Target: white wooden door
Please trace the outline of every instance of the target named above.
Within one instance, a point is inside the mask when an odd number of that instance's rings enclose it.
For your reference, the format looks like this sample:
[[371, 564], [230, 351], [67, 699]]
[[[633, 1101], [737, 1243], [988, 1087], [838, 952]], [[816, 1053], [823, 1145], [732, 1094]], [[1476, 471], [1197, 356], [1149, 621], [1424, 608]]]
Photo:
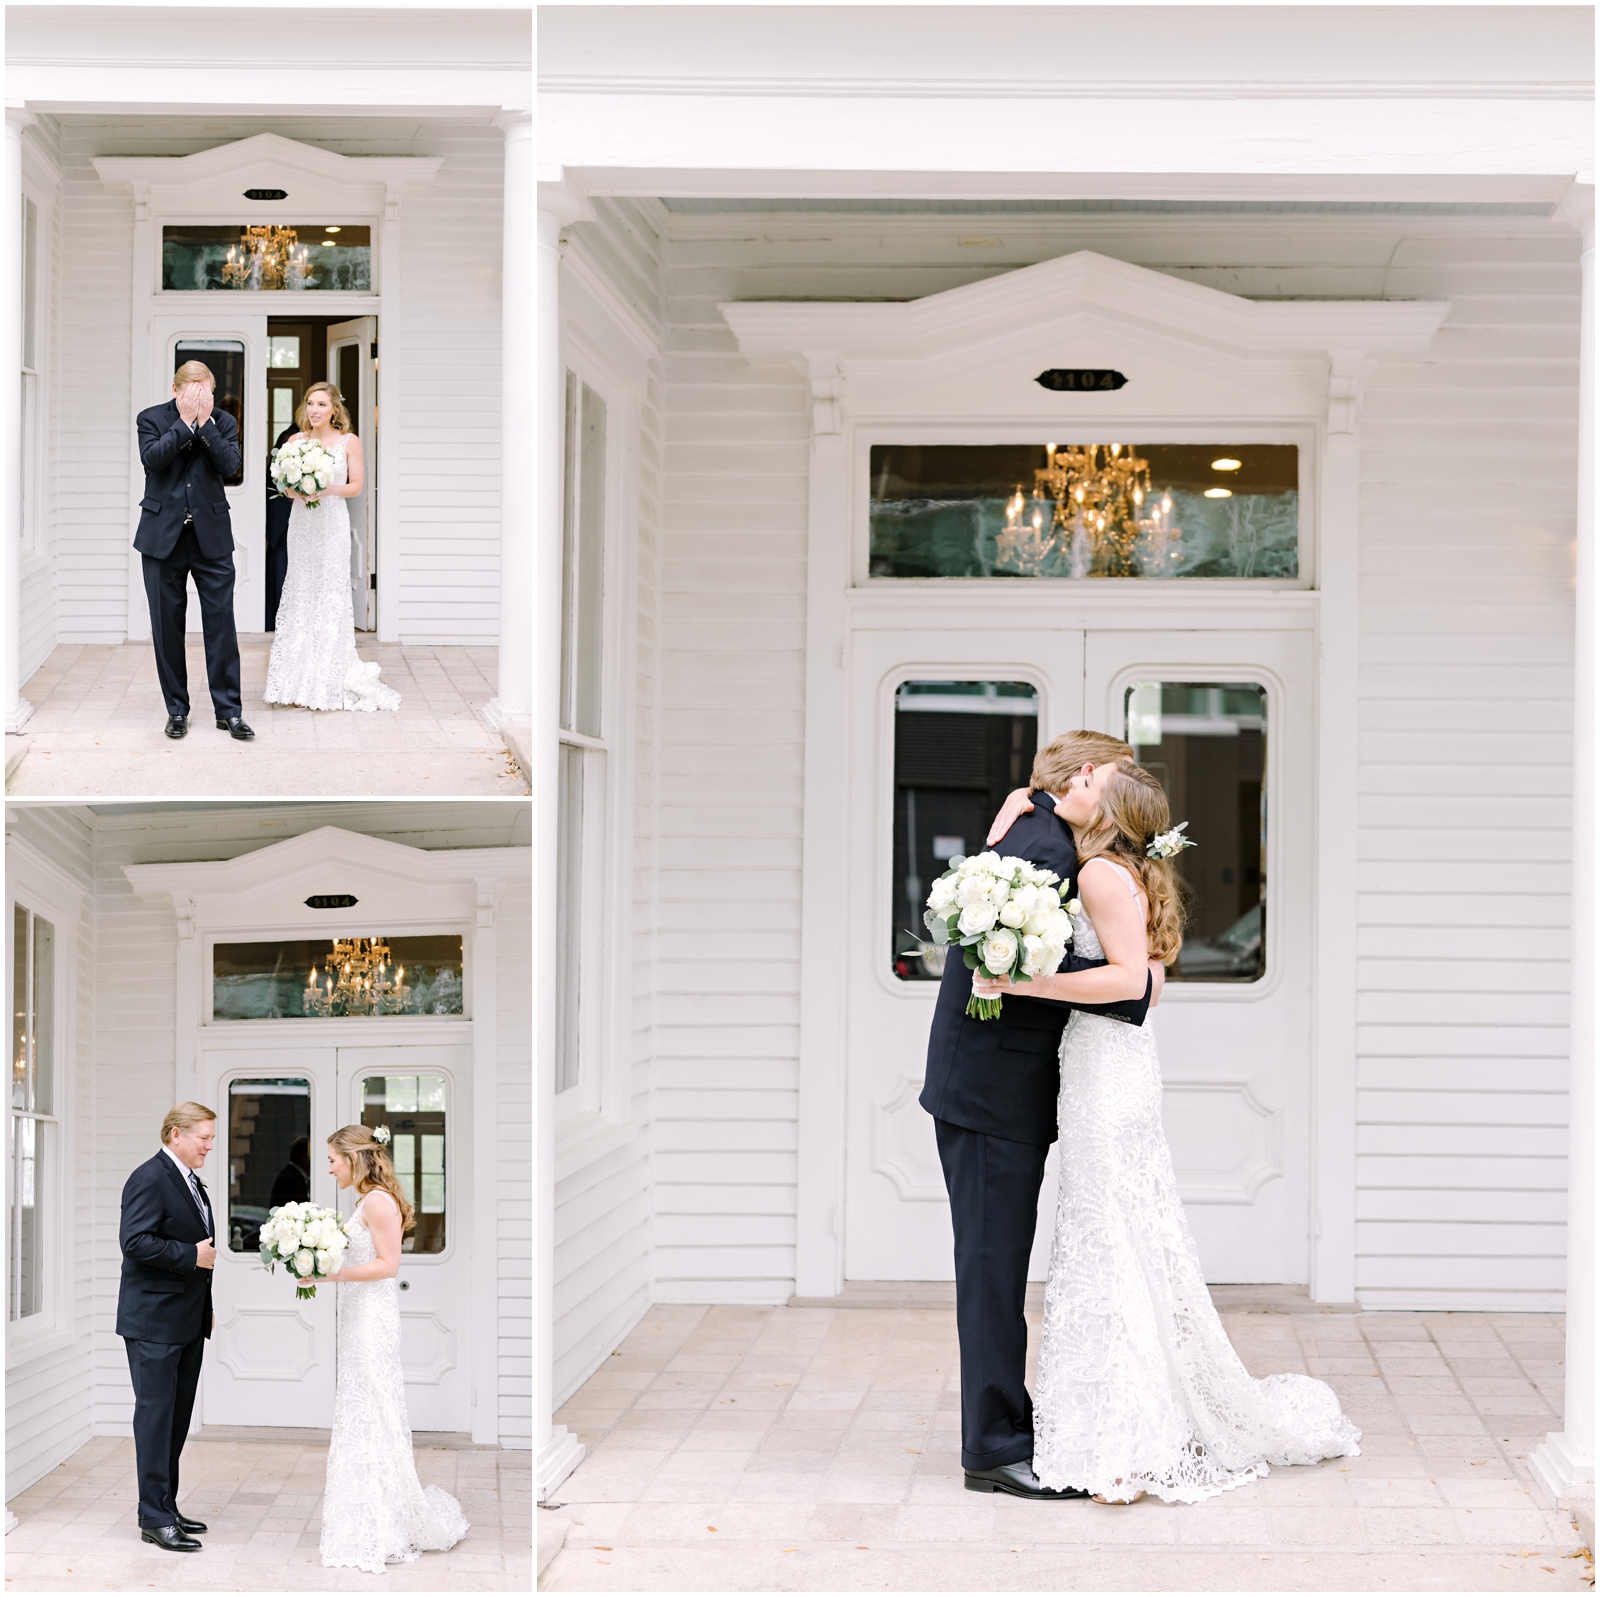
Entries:
[[323, 1139], [336, 1123], [336, 1051], [326, 1046], [219, 1052], [208, 1059], [213, 1104], [220, 1114], [214, 1170], [205, 1173], [217, 1221], [217, 1262], [213, 1293], [217, 1324], [204, 1364], [200, 1407], [204, 1424], [327, 1428], [331, 1421], [335, 1374], [335, 1287], [322, 1286], [313, 1300], [297, 1300], [293, 1278], [280, 1268], [270, 1275], [259, 1262], [257, 1229], [274, 1203], [299, 1199], [333, 1207], [336, 1185], [326, 1171]]
[[[414, 1431], [471, 1431], [471, 1345], [469, 1311], [472, 1284], [471, 1227], [471, 1047], [423, 1045], [341, 1047], [338, 1051], [340, 1123], [388, 1124], [391, 1132], [390, 1154], [415, 1212], [416, 1229], [404, 1239], [399, 1277], [402, 1361], [409, 1419]], [[340, 1212], [348, 1216], [355, 1206], [354, 1192], [340, 1194]]]
[[351, 578], [355, 626], [363, 631], [376, 627], [376, 569], [375, 550], [377, 442], [376, 431], [376, 363], [377, 317], [368, 315], [327, 327], [327, 368], [330, 378], [343, 395], [364, 454], [364, 485], [361, 493], [347, 501], [351, 527]]
[[[235, 622], [238, 632], [259, 632], [265, 604], [265, 517], [267, 437], [267, 313], [208, 306], [190, 313], [153, 315], [151, 345], [155, 360], [146, 407], [170, 400], [173, 372], [186, 359], [202, 360], [217, 377], [214, 408], [232, 413], [238, 421], [242, 456], [242, 481], [225, 485], [234, 542]], [[198, 600], [191, 582], [186, 627], [192, 633], [202, 629]]]
[[[932, 1121], [918, 1103], [938, 982], [901, 952], [921, 926], [920, 907], [943, 854], [979, 849], [998, 792], [1027, 782], [1034, 745], [1082, 724], [1083, 632], [1072, 629], [973, 628], [858, 631], [851, 640], [850, 825], [839, 862], [807, 862], [807, 868], [840, 872], [841, 934], [851, 939], [847, 1026], [845, 1276], [857, 1280], [944, 1280], [952, 1276], [952, 1235]], [[983, 770], [967, 755], [980, 743], [987, 751]], [[914, 852], [903, 846], [908, 837], [922, 840]], [[1033, 691], [1031, 725], [1024, 692]], [[897, 723], [902, 769], [896, 770]]]
[[[1165, 1118], [1183, 1196], [1208, 1279], [1217, 1282], [1305, 1282], [1309, 1277], [1311, 887], [1313, 876], [1312, 764], [1315, 726], [1311, 635], [1303, 631], [1090, 630], [857, 632], [851, 643], [850, 814], [841, 879], [864, 890], [840, 889], [851, 950], [847, 1026], [845, 1277], [854, 1280], [931, 1280], [953, 1275], [948, 1206], [930, 1119], [918, 1104], [936, 983], [902, 978], [890, 956], [893, 931], [918, 929], [895, 848], [897, 804], [905, 801], [895, 770], [897, 691], [905, 682], [1032, 682], [1038, 689], [1038, 744], [1083, 725], [1127, 736], [1128, 689], [1143, 684], [1185, 685], [1198, 692], [1219, 684], [1257, 685], [1265, 697], [1265, 766], [1254, 799], [1270, 820], [1254, 864], [1233, 863], [1235, 890], [1251, 868], [1266, 880], [1264, 968], [1250, 980], [1238, 968], [1254, 923], [1244, 914], [1190, 946], [1196, 978], [1173, 980], [1154, 1019], [1167, 1086]], [[1041, 1280], [1047, 1267], [1059, 1148], [1047, 1160], [1030, 1274]], [[1199, 844], [1189, 861], [1222, 857], [1224, 837], [1190, 816]], [[1240, 795], [1232, 793], [1232, 856], [1239, 854]], [[913, 874], [924, 897], [935, 865], [925, 859]], [[959, 723], [947, 725], [951, 747], [968, 737]], [[1210, 731], [1227, 737], [1229, 717], [1218, 713]], [[1196, 786], [1196, 796], [1216, 812], [1216, 794]], [[982, 844], [980, 836], [959, 837], [965, 853]], [[1154, 767], [1163, 749], [1139, 748]], [[1169, 760], [1179, 721], [1169, 716]], [[1201, 735], [1191, 720], [1183, 736]]]
[[1315, 721], [1312, 635], [1307, 631], [1090, 631], [1085, 648], [1085, 712], [1090, 725], [1126, 737], [1177, 800], [1173, 821], [1188, 819], [1198, 846], [1182, 858], [1196, 891], [1184, 953], [1154, 1017], [1165, 1086], [1164, 1121], [1187, 1214], [1209, 1282], [1303, 1283], [1309, 1281], [1312, 896], [1316, 844], [1313, 811]]

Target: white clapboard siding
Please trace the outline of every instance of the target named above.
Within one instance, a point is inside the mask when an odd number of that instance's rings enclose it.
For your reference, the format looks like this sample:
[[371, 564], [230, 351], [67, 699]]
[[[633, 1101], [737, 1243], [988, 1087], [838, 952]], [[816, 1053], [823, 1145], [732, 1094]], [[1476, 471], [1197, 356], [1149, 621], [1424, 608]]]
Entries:
[[653, 1171], [657, 1298], [672, 1301], [780, 1301], [792, 1291], [800, 871], [807, 419], [802, 379], [747, 365], [716, 306], [731, 299], [911, 299], [1085, 248], [1248, 297], [1447, 298], [1454, 308], [1427, 357], [1380, 366], [1369, 383], [1362, 434], [1358, 1291], [1370, 1305], [1547, 1308], [1561, 1303], [1568, 826], [1578, 278], [1576, 237], [1520, 219], [984, 217], [982, 247], [963, 246], [972, 223], [954, 217], [758, 216], [673, 216], [666, 258], [666, 453], [661, 562], [661, 646]]
[[398, 557], [383, 559], [384, 578], [398, 583], [402, 642], [494, 645], [499, 630], [500, 355], [503, 135], [479, 123], [340, 118], [333, 138], [328, 120], [302, 117], [229, 117], [225, 132], [201, 130], [196, 118], [115, 117], [67, 124], [62, 135], [61, 271], [55, 303], [56, 353], [52, 452], [54, 569], [27, 589], [29, 657], [36, 665], [53, 642], [116, 643], [126, 636], [134, 431], [130, 405], [130, 273], [133, 232], [132, 198], [102, 185], [90, 162], [95, 155], [146, 154], [184, 155], [270, 131], [349, 155], [437, 155], [444, 161], [433, 185], [408, 190], [402, 205], [399, 337], [391, 343], [379, 327], [380, 356], [400, 363], [400, 408], [392, 423], [386, 416], [379, 448], [399, 452]]
[[[633, 674], [621, 687], [632, 703], [607, 707], [613, 726], [633, 725], [630, 745], [618, 751], [613, 791], [632, 830], [631, 928], [612, 946], [631, 973], [625, 1012], [615, 1017], [617, 1102], [607, 1106], [607, 1117], [623, 1128], [600, 1156], [558, 1165], [554, 1222], [554, 1390], [557, 1406], [566, 1401], [642, 1317], [651, 1300], [650, 1095], [656, 1044], [653, 970], [656, 957], [661, 646], [660, 619], [663, 396], [659, 356], [649, 363], [636, 443], [638, 498], [632, 591], [608, 595], [619, 648], [623, 629], [632, 630]], [[653, 331], [661, 325], [661, 238], [644, 209], [633, 201], [596, 200], [594, 219], [577, 227], [587, 259], [615, 294]], [[610, 569], [627, 567], [619, 552]]]
[[[46, 1260], [45, 1269], [68, 1269], [73, 1286], [71, 1344], [7, 1368], [5, 1472], [7, 1497], [15, 1496], [65, 1460], [94, 1433], [90, 1349], [93, 1332], [93, 1278], [75, 1245], [67, 1257]], [[44, 1176], [43, 1191], [70, 1203], [70, 1233], [78, 1239], [90, 1234], [95, 1198], [94, 1180], [82, 1176], [92, 1170], [91, 1150], [95, 1112], [92, 1039], [94, 1004], [94, 941], [91, 915], [80, 915], [76, 949], [60, 948], [62, 957], [70, 957], [74, 1028], [73, 1053], [56, 1085], [70, 1079], [70, 1096], [57, 1102], [57, 1113], [69, 1112], [74, 1120], [73, 1170]], [[19, 807], [7, 816], [17, 833], [88, 893], [92, 880], [92, 854], [89, 831], [80, 818], [65, 809]]]

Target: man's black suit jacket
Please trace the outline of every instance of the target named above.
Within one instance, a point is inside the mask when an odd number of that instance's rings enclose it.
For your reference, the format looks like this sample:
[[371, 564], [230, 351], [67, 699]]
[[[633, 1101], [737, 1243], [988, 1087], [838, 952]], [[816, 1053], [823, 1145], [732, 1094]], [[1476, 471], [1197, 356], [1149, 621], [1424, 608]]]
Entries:
[[131, 1173], [122, 1192], [119, 1240], [123, 1256], [115, 1332], [122, 1338], [182, 1344], [211, 1335], [213, 1270], [198, 1267], [196, 1243], [211, 1236], [177, 1165], [165, 1151], [161, 1151]]
[[234, 550], [225, 479], [238, 473], [242, 460], [236, 425], [230, 414], [218, 408], [196, 432], [179, 415], [176, 400], [140, 412], [137, 418], [139, 448], [145, 471], [145, 487], [134, 548], [159, 560], [169, 557], [178, 541], [186, 516], [192, 517], [200, 552], [206, 559], [220, 559]]
[[[965, 1015], [973, 977], [958, 946], [949, 947], [931, 1029], [921, 1106], [936, 1119], [1012, 1141], [1044, 1145], [1056, 1141], [1060, 1038], [1072, 1008], [1110, 1015], [1140, 1026], [1145, 1019], [1152, 987], [1148, 977], [1144, 998], [1105, 1005], [1071, 1005], [1057, 1001], [1005, 995], [1000, 1018], [983, 1022]], [[1055, 815], [1052, 795], [1033, 793], [1034, 812], [1019, 817], [995, 851], [1055, 872], [1074, 897], [1079, 863], [1069, 827]], [[1062, 971], [1092, 969], [1107, 962], [1076, 957], [1070, 950]]]

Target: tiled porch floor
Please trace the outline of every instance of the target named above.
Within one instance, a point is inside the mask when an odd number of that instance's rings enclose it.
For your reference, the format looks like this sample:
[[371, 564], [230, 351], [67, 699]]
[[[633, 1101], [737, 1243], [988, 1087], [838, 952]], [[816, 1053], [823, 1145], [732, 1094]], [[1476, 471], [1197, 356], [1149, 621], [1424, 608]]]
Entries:
[[531, 1583], [529, 1453], [417, 1447], [417, 1469], [424, 1484], [439, 1484], [459, 1498], [472, 1529], [454, 1549], [376, 1574], [322, 1568], [318, 1548], [327, 1446], [190, 1439], [183, 1457], [182, 1509], [210, 1525], [200, 1553], [176, 1555], [139, 1540], [132, 1439], [101, 1438], [88, 1441], [67, 1462], [7, 1504], [22, 1523], [5, 1538], [6, 1586], [13, 1592], [185, 1591], [527, 1591]]
[[547, 1590], [1587, 1590], [1589, 1570], [1570, 1522], [1533, 1497], [1525, 1456], [1559, 1421], [1563, 1348], [1560, 1318], [1546, 1315], [1228, 1313], [1228, 1329], [1253, 1374], [1302, 1370], [1330, 1381], [1365, 1434], [1362, 1457], [1274, 1471], [1268, 1479], [1194, 1507], [1043, 1504], [965, 1492], [960, 1471], [954, 1314], [944, 1309], [810, 1309], [657, 1307], [558, 1415], [589, 1446], [589, 1455], [556, 1495], [573, 1530], [540, 1584]]
[[214, 728], [200, 635], [187, 639], [191, 715], [189, 735], [177, 741], [164, 737], [165, 712], [150, 644], [64, 645], [55, 649], [23, 689], [35, 712], [22, 730], [30, 749], [7, 789], [12, 796], [76, 795], [118, 798], [177, 796], [523, 796], [528, 788], [499, 738], [480, 717], [495, 688], [497, 650], [489, 648], [378, 644], [357, 633], [358, 652], [381, 665], [384, 681], [399, 690], [403, 703], [397, 713], [319, 712], [266, 705], [263, 699], [272, 634], [240, 634], [243, 716], [258, 735], [253, 743], [239, 743]]

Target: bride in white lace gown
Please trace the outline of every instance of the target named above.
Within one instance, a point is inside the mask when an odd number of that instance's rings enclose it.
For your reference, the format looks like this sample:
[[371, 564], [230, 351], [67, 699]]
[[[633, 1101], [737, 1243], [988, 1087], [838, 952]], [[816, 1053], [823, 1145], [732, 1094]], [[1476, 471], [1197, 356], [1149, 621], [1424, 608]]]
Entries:
[[360, 659], [355, 646], [350, 567], [350, 528], [348, 499], [361, 491], [364, 468], [362, 446], [350, 429], [350, 419], [337, 390], [325, 382], [310, 387], [295, 418], [301, 430], [295, 437], [313, 437], [334, 456], [334, 477], [313, 510], [297, 492], [288, 495], [293, 501], [287, 535], [287, 571], [278, 610], [264, 696], [266, 702], [324, 710], [378, 711], [399, 709], [400, 694], [379, 680], [381, 666]]
[[[1073, 1012], [1061, 1044], [1060, 1189], [1045, 1300], [1034, 1404], [1034, 1472], [1045, 1488], [1084, 1490], [1103, 1502], [1127, 1502], [1146, 1492], [1167, 1501], [1194, 1503], [1265, 1476], [1270, 1467], [1358, 1454], [1360, 1435], [1325, 1382], [1293, 1372], [1252, 1379], [1229, 1341], [1211, 1300], [1181, 1203], [1161, 1119], [1162, 1081], [1153, 1031], [1101, 1015]], [[1057, 803], [1056, 813], [1072, 827], [1080, 854], [1080, 913], [1073, 916], [1075, 953], [1111, 962], [1097, 969], [1052, 977], [1026, 988], [1031, 996], [1101, 1003], [1143, 993], [1148, 954], [1170, 963], [1180, 945], [1172, 866], [1147, 854], [1147, 845], [1171, 826], [1166, 797], [1155, 777], [1124, 760], [1097, 795], [1087, 779]], [[991, 996], [1010, 984], [974, 981], [975, 990]]]
[[329, 1279], [339, 1283], [336, 1389], [323, 1504], [320, 1548], [322, 1565], [383, 1573], [387, 1564], [414, 1562], [423, 1551], [448, 1550], [470, 1529], [457, 1500], [438, 1486], [421, 1487], [416, 1471], [401, 1368], [397, 1279], [403, 1230], [412, 1227], [410, 1208], [383, 1147], [365, 1126], [354, 1124], [328, 1138], [330, 1170], [342, 1190], [353, 1185], [363, 1195], [348, 1224], [350, 1244], [343, 1267]]

